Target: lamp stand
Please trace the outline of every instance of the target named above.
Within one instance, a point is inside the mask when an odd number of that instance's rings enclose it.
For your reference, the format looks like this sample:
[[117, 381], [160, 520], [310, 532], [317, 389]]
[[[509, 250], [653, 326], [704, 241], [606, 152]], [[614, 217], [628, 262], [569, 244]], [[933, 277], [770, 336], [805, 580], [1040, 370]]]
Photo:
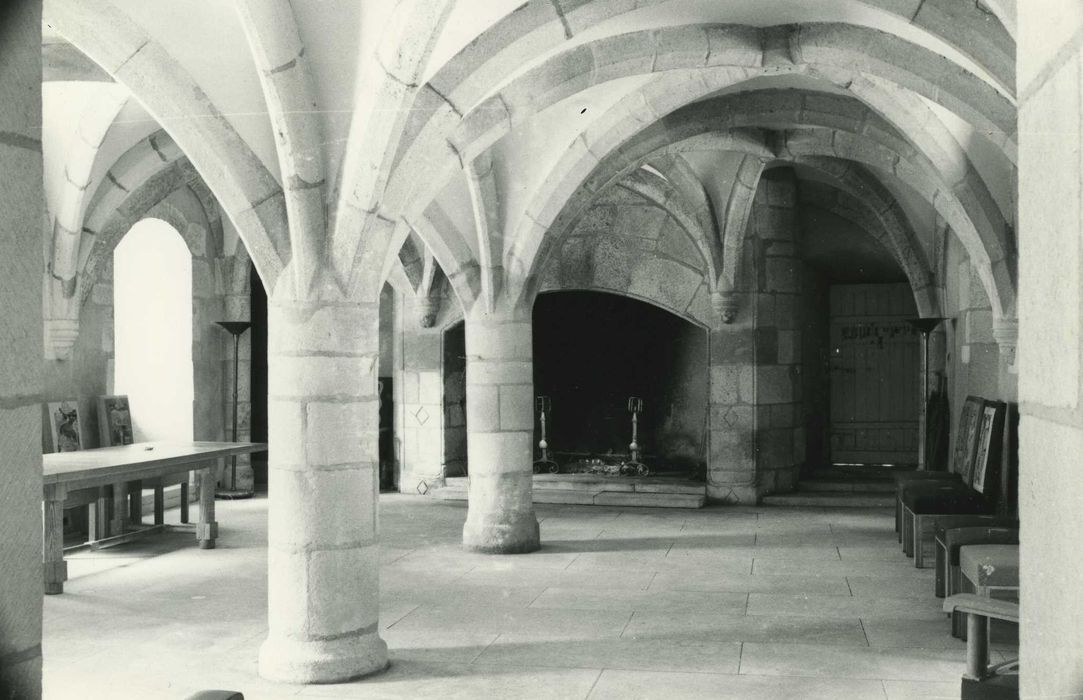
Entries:
[[[238, 321], [221, 321], [216, 323], [230, 333], [234, 341], [232, 423], [232, 442], [238, 442], [238, 397], [239, 375], [239, 338], [252, 324], [248, 322]], [[230, 457], [231, 463], [229, 489], [216, 490], [216, 497], [230, 500], [248, 498], [253, 495], [253, 491], [249, 489], [237, 489], [237, 473], [236, 454]]]
[[921, 333], [922, 341], [921, 382], [919, 414], [918, 455], [918, 470], [923, 471], [927, 469], [926, 441], [928, 432], [927, 419], [928, 405], [929, 349], [929, 339], [931, 331], [943, 321], [948, 319], [938, 317], [930, 317], [907, 320], [909, 324]]

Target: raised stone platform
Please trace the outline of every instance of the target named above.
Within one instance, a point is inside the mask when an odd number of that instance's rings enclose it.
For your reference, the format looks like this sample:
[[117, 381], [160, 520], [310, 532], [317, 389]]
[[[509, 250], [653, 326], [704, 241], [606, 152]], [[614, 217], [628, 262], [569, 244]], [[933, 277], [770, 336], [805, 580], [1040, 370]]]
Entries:
[[[533, 499], [535, 503], [673, 508], [702, 508], [706, 502], [706, 486], [700, 482], [661, 476], [645, 477], [610, 477], [586, 474], [542, 474], [534, 476]], [[447, 486], [433, 491], [433, 496], [440, 499], [464, 501], [468, 500], [467, 489], [468, 477], [453, 477], [447, 479]]]
[[890, 507], [894, 505], [894, 483], [890, 479], [890, 473], [879, 476], [862, 475], [855, 478], [828, 472], [818, 474], [814, 477], [801, 480], [795, 492], [768, 495], [763, 497], [762, 505], [806, 507]]

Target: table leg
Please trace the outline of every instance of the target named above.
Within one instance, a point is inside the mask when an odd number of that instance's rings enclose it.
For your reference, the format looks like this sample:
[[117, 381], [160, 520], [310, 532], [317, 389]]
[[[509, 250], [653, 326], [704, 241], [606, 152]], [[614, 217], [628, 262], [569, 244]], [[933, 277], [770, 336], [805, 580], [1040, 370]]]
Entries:
[[160, 483], [154, 487], [154, 525], [164, 525], [164, 488]]
[[935, 570], [934, 593], [936, 597], [946, 597], [947, 593], [948, 565], [946, 548], [946, 544], [937, 537], [934, 541], [935, 553]]
[[61, 484], [49, 484], [44, 487], [43, 516], [43, 559], [44, 593], [49, 594], [59, 594], [63, 592], [63, 585], [67, 577], [67, 565], [63, 558], [63, 517], [64, 503], [67, 493], [67, 487]]
[[99, 487], [97, 497], [94, 501], [88, 504], [88, 542], [92, 543], [109, 536], [109, 501], [107, 487]]
[[926, 518], [920, 514], [914, 514], [914, 559], [916, 568], [924, 568], [924, 548], [926, 528]]
[[211, 549], [215, 547], [215, 540], [217, 536], [218, 526], [215, 520], [215, 489], [216, 481], [213, 467], [199, 470], [200, 478], [200, 510], [199, 519], [196, 529], [197, 538], [201, 549]]
[[129, 509], [128, 484], [123, 482], [113, 484], [113, 519], [110, 525], [111, 533], [115, 535], [125, 534], [129, 520]]
[[967, 616], [967, 660], [966, 677], [979, 681], [985, 679], [989, 662], [988, 643], [988, 618], [970, 612]]
[[138, 480], [131, 482], [129, 490], [130, 500], [130, 521], [135, 524], [141, 525], [143, 520], [142, 507], [142, 481]]
[[189, 485], [187, 480], [186, 480], [180, 484], [180, 521], [183, 525], [189, 523]]

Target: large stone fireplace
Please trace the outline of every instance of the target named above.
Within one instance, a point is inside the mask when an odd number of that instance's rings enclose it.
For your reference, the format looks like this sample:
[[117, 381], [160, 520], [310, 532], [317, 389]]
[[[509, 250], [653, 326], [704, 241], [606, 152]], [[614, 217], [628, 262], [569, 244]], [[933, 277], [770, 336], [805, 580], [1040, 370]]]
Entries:
[[[640, 459], [654, 474], [703, 478], [706, 464], [707, 393], [707, 330], [654, 305], [615, 294], [585, 291], [542, 293], [536, 300], [533, 313], [534, 371], [534, 394], [549, 397], [552, 410], [547, 422], [547, 437], [551, 454], [565, 472], [598, 472], [630, 459], [629, 446], [633, 434], [628, 397], [642, 398], [644, 410], [637, 416]], [[542, 436], [536, 425], [536, 442]]]

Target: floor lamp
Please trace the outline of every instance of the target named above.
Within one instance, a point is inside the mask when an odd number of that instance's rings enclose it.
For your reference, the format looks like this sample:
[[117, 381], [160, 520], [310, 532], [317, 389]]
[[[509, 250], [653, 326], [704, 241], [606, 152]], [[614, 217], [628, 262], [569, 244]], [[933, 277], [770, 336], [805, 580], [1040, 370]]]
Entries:
[[[232, 409], [232, 442], [238, 442], [238, 391], [239, 369], [239, 340], [241, 335], [251, 327], [251, 323], [246, 321], [220, 321], [216, 323], [233, 336], [234, 344], [233, 398]], [[236, 455], [231, 455], [231, 476], [229, 489], [218, 490], [216, 496], [226, 499], [234, 499], [247, 498], [253, 496], [253, 491], [237, 489], [236, 476]]]
[[948, 319], [940, 317], [928, 317], [907, 320], [909, 324], [921, 333], [922, 341], [921, 384], [919, 416], [919, 436], [918, 459], [918, 470], [926, 470], [926, 439], [928, 428], [927, 424], [929, 359], [929, 337], [932, 331], [943, 321]]

